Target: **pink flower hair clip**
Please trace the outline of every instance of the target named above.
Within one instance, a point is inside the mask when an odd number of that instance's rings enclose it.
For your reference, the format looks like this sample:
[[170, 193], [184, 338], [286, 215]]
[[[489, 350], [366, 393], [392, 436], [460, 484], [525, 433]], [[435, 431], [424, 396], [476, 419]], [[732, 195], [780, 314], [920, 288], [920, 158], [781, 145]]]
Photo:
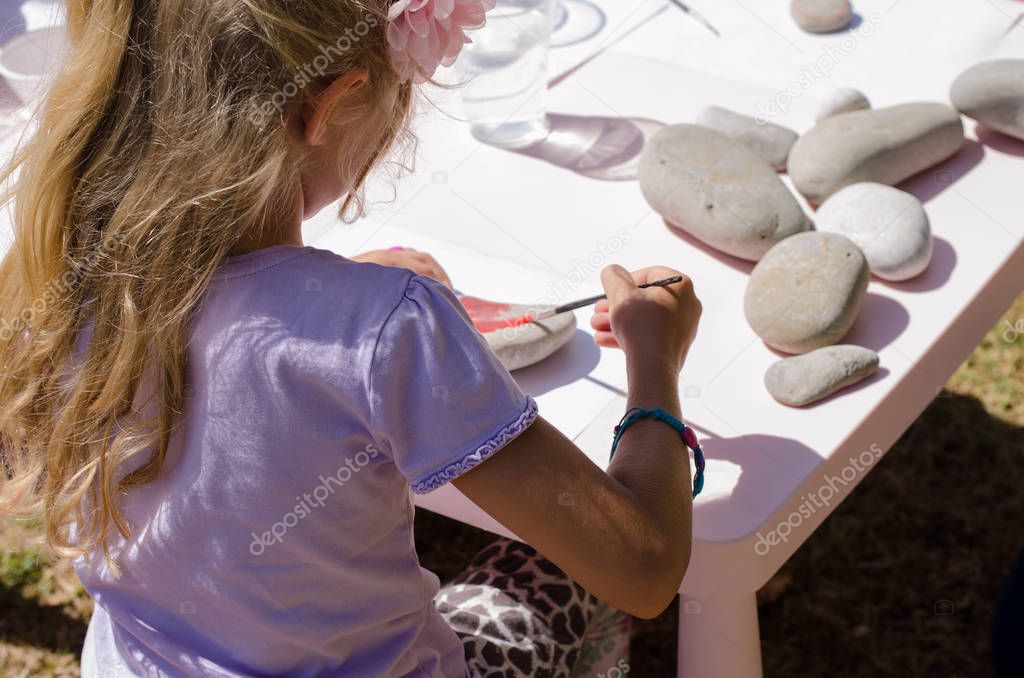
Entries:
[[465, 35], [464, 30], [482, 28], [485, 23], [485, 13], [494, 8], [496, 0], [397, 0], [389, 7], [387, 35], [393, 66], [402, 79], [421, 83], [430, 79], [440, 65], [449, 66], [453, 63], [464, 45], [473, 42]]

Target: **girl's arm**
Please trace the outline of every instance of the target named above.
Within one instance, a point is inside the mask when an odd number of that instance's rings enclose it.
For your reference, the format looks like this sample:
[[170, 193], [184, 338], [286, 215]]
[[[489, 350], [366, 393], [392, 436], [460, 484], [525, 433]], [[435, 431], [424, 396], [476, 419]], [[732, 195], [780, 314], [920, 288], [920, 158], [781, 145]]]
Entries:
[[[677, 432], [664, 423], [644, 418], [627, 429], [606, 475], [569, 440], [541, 418], [535, 424], [499, 452], [453, 482], [464, 494], [523, 540], [529, 543], [595, 596], [632, 615], [648, 619], [661, 613], [674, 598], [690, 560], [692, 491], [688, 453]], [[689, 280], [669, 288], [638, 289], [635, 285], [679, 274], [667, 268], [646, 269], [632, 276], [620, 267], [608, 267], [602, 279], [610, 300], [599, 305], [593, 321], [596, 341], [602, 346], [622, 348], [626, 352], [629, 386], [627, 407], [662, 408], [681, 419], [677, 379], [702, 311]]]

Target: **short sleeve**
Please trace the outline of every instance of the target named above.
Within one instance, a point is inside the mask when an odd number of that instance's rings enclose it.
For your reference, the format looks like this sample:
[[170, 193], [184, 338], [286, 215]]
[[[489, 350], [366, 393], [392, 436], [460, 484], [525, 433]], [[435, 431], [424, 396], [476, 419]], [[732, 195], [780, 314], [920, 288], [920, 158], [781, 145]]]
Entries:
[[404, 295], [382, 327], [370, 366], [369, 393], [372, 435], [390, 456], [416, 493], [427, 493], [455, 479], [504, 447], [532, 424], [538, 415], [536, 403], [521, 390], [487, 345], [452, 292], [438, 282], [419, 276], [411, 277]]

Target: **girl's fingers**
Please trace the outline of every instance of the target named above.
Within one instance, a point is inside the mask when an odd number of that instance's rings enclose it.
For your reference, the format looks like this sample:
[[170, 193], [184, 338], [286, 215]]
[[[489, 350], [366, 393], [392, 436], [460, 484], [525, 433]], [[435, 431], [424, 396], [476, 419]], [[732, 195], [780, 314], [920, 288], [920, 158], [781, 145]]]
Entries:
[[598, 331], [611, 332], [611, 323], [610, 316], [606, 313], [596, 313], [591, 318], [591, 327]]
[[445, 271], [435, 264], [427, 269], [429, 271], [428, 275], [436, 280], [449, 287], [451, 287], [451, 282]]
[[599, 347], [616, 349], [620, 348], [617, 341], [610, 331], [597, 331], [594, 336], [594, 341]]
[[611, 307], [610, 303], [606, 298], [597, 302], [595, 306], [595, 313], [608, 313]]

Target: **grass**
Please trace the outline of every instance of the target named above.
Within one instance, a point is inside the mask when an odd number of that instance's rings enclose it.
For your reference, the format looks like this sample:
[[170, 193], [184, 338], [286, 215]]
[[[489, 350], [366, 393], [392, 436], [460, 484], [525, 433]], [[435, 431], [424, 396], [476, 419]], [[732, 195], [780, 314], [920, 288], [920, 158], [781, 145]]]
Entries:
[[[936, 676], [982, 678], [993, 675], [988, 656], [988, 635], [993, 602], [1017, 554], [1024, 545], [1024, 338], [1013, 328], [1024, 321], [1023, 294], [949, 381], [946, 392], [936, 399], [864, 481], [792, 558], [763, 592], [760, 616], [766, 677], [840, 675], [858, 678]], [[46, 675], [78, 676], [77, 657], [92, 608], [68, 562], [51, 563], [38, 545], [38, 526], [0, 521], [0, 678]], [[417, 542], [422, 562], [445, 579], [457, 573], [491, 536], [422, 510], [417, 516]], [[676, 616], [674, 606], [656, 620], [636, 623], [630, 673], [640, 676], [675, 676]]]

